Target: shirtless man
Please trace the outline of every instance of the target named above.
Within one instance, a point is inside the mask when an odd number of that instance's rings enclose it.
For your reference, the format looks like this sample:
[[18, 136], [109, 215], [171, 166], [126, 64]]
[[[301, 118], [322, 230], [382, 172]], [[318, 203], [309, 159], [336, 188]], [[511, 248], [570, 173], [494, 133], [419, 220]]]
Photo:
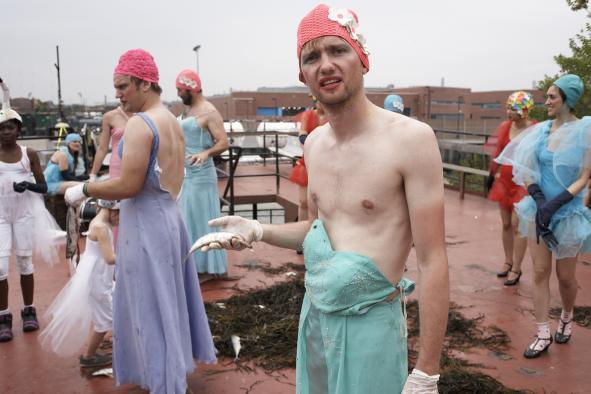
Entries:
[[[298, 28], [298, 53], [300, 77], [325, 108], [328, 123], [309, 136], [304, 148], [309, 170], [309, 205], [311, 217], [309, 221], [277, 225], [266, 225], [239, 217], [223, 217], [209, 223], [233, 234], [223, 241], [206, 245], [202, 250], [219, 247], [241, 249], [244, 244], [260, 241], [295, 250], [303, 243], [306, 268], [306, 293], [300, 318], [297, 365], [297, 393], [352, 393], [405, 392], [436, 393], [440, 355], [446, 326], [449, 298], [447, 259], [444, 240], [444, 213], [442, 163], [434, 133], [426, 124], [382, 109], [372, 104], [363, 91], [363, 75], [369, 71], [369, 62], [355, 14], [345, 9], [337, 10], [321, 4], [304, 17]], [[400, 293], [409, 293], [415, 285], [401, 276], [414, 240], [419, 271], [420, 339], [420, 354], [415, 368], [407, 380], [406, 323], [400, 307]]]

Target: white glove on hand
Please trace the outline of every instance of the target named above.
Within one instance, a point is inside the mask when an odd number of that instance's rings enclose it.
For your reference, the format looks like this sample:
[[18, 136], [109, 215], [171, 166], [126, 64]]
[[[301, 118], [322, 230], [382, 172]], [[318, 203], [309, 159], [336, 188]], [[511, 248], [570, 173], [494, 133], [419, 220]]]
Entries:
[[90, 174], [89, 177], [89, 182], [93, 182], [96, 181], [97, 177], [97, 175], [95, 174]]
[[438, 392], [437, 383], [439, 379], [440, 375], [439, 374], [433, 375], [428, 375], [421, 371], [415, 368], [412, 372], [408, 377], [402, 391], [402, 394], [437, 394]]
[[66, 202], [69, 206], [77, 207], [88, 197], [83, 193], [84, 182], [75, 186], [69, 188], [65, 190], [64, 198]]
[[[226, 217], [217, 218], [209, 221], [208, 224], [211, 227], [217, 227], [221, 232], [233, 234], [233, 236], [226, 240], [211, 243], [202, 247], [201, 250], [206, 251], [209, 249], [218, 249], [222, 248], [227, 249], [241, 250], [247, 247], [251, 247], [253, 242], [261, 241], [263, 234], [263, 229], [261, 224], [256, 220], [251, 220], [243, 218], [239, 216], [224, 216]], [[232, 238], [240, 238], [243, 242], [232, 241]]]

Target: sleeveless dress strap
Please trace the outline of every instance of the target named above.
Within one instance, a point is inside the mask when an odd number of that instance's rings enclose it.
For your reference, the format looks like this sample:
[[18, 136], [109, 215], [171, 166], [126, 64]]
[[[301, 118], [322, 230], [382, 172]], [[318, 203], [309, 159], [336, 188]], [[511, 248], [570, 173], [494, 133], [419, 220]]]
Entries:
[[140, 116], [150, 128], [152, 132], [154, 138], [151, 151], [149, 165], [149, 171], [152, 170], [157, 159], [157, 154], [159, 146], [159, 137], [156, 126], [152, 120], [144, 113], [137, 113], [136, 115]]

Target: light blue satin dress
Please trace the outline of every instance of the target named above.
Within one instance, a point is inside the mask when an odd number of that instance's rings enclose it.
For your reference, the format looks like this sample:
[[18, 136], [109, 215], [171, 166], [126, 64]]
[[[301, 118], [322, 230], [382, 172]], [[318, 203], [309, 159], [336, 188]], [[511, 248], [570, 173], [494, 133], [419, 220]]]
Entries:
[[[180, 201], [181, 209], [187, 225], [191, 242], [194, 242], [201, 237], [216, 230], [208, 226], [208, 221], [221, 216], [219, 195], [217, 185], [217, 176], [213, 160], [210, 156], [202, 165], [191, 165], [185, 160], [185, 176]], [[198, 125], [196, 117], [189, 117], [184, 119], [178, 118], [185, 136], [186, 156], [201, 152], [212, 147], [214, 143], [210, 133]], [[227, 256], [225, 250], [211, 250], [205, 253], [199, 251], [194, 254], [198, 273], [222, 274], [227, 272]]]
[[[395, 288], [382, 274], [370, 258], [356, 253], [334, 251], [322, 222], [316, 219], [304, 241], [304, 256], [306, 268], [305, 285], [306, 289], [300, 319], [298, 336], [296, 370], [296, 393], [301, 394], [369, 394], [400, 393], [408, 375], [406, 321], [400, 299], [414, 290], [414, 282], [403, 278]], [[385, 301], [398, 288], [401, 294], [392, 300]]]

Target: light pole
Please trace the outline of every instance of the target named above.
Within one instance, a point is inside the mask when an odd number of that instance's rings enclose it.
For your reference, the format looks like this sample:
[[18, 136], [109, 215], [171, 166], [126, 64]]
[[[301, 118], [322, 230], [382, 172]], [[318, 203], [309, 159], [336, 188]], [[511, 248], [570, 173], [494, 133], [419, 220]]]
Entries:
[[198, 54], [200, 47], [201, 49], [201, 45], [197, 45], [193, 47], [194, 52], [195, 50], [196, 58], [196, 70], [199, 75], [199, 56]]

